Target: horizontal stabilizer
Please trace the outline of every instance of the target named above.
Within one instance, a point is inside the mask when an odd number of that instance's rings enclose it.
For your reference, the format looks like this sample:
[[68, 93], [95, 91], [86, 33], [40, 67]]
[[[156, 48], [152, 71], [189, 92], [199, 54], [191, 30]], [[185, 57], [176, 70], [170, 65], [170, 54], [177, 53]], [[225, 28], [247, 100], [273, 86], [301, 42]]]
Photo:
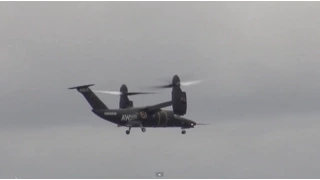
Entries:
[[95, 84], [91, 84], [87, 85], [84, 85], [67, 88], [70, 89], [75, 89], [80, 93], [83, 95], [90, 105], [94, 110], [101, 109], [108, 109], [108, 108], [94, 93], [89, 87], [94, 85]]
[[92, 86], [94, 86], [94, 84], [88, 84], [90, 85], [85, 85], [72, 87], [68, 88], [69, 89], [73, 89], [86, 88]]

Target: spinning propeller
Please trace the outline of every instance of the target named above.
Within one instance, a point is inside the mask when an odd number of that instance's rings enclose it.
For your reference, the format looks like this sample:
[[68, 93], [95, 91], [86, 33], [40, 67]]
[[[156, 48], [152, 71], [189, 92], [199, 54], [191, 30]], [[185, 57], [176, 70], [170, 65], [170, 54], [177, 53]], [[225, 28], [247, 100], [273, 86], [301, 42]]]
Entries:
[[185, 86], [189, 86], [201, 83], [202, 82], [204, 81], [202, 80], [187, 81], [181, 82], [179, 77], [178, 75], [174, 75], [172, 79], [172, 82], [168, 84], [164, 85], [156, 86], [153, 87], [156, 88], [169, 88], [176, 87]]
[[128, 92], [127, 86], [124, 84], [120, 87], [120, 91], [108, 91], [102, 90], [104, 91], [100, 90], [94, 90], [94, 92], [101, 93], [103, 93], [108, 94], [121, 96], [122, 95], [130, 96], [133, 95], [148, 94], [154, 94], [156, 93], [148, 92]]
[[194, 125], [208, 125], [210, 124], [202, 123], [197, 123]]
[[94, 90], [94, 92], [109, 94], [114, 95], [126, 95], [130, 96], [132, 95], [147, 94], [154, 94], [156, 93], [146, 92], [128, 92], [112, 91], [104, 91]]

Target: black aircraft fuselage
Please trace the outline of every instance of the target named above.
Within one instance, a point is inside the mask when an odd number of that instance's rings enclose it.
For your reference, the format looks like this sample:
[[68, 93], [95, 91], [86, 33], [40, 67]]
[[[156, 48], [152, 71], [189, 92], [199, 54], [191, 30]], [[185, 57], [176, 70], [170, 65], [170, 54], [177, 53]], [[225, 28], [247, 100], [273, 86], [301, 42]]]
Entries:
[[158, 112], [148, 113], [138, 108], [132, 108], [128, 109], [120, 109], [98, 110], [93, 110], [91, 111], [101, 118], [116, 124], [119, 126], [134, 127], [151, 127], [155, 128], [160, 127], [180, 127], [184, 129], [193, 128], [196, 123], [192, 121], [174, 114], [173, 111], [165, 110], [159, 110]]

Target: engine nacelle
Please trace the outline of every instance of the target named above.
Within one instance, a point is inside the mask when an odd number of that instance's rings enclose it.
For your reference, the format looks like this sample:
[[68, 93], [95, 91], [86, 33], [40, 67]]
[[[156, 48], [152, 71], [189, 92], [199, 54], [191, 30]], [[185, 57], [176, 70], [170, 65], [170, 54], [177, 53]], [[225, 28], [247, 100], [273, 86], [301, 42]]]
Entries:
[[133, 107], [133, 101], [130, 100], [128, 103], [128, 106], [126, 107]]
[[180, 88], [175, 90], [175, 88], [173, 88], [172, 95], [172, 99], [173, 105], [172, 105], [174, 113], [181, 116], [186, 114], [187, 110], [187, 99], [186, 92], [181, 91], [181, 89]]
[[127, 96], [126, 95], [122, 95], [120, 98], [119, 104], [119, 108], [122, 109], [133, 107], [133, 101], [129, 100]]

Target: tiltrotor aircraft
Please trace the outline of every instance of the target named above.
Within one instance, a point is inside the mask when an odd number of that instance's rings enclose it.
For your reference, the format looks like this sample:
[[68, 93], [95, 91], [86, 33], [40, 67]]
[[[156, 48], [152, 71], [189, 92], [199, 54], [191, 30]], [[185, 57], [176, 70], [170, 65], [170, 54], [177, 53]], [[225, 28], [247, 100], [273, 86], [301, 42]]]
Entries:
[[[180, 82], [180, 78], [176, 74], [172, 79], [172, 83], [162, 86], [158, 86], [158, 88], [172, 88], [171, 101], [164, 102], [158, 104], [141, 107], [133, 107], [133, 101], [129, 100], [128, 96], [142, 94], [152, 94], [147, 92], [128, 92], [127, 86], [123, 84], [120, 89], [120, 92], [114, 91], [98, 91], [92, 90], [89, 88], [95, 84], [92, 84], [79, 86], [68, 88], [71, 89], [75, 89], [83, 95], [88, 102], [92, 108], [92, 112], [101, 118], [110, 122], [114, 123], [118, 125], [118, 127], [124, 126], [129, 128], [126, 132], [126, 134], [130, 134], [131, 127], [140, 127], [143, 133], [146, 131], [146, 127], [161, 128], [174, 127], [178, 127], [182, 129], [182, 134], [186, 133], [185, 129], [193, 128], [197, 125], [204, 125], [180, 116], [186, 115], [187, 109], [187, 98], [186, 93], [181, 90], [181, 86], [186, 86], [198, 83], [202, 81], [193, 81], [184, 83]], [[120, 96], [119, 109], [110, 109], [98, 98], [94, 92], [101, 93], [106, 93]], [[162, 108], [168, 107], [171, 106], [173, 110], [162, 110]]]

